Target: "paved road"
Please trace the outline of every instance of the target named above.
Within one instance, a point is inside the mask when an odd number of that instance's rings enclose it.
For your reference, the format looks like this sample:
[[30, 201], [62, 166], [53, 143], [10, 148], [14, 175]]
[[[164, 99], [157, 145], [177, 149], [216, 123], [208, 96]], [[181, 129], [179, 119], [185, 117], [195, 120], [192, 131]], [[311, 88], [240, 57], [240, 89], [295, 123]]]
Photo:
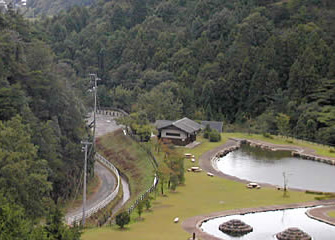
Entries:
[[[116, 185], [116, 179], [114, 175], [106, 168], [101, 164], [99, 162], [95, 162], [95, 174], [101, 179], [101, 184], [97, 192], [90, 196], [88, 196], [86, 207], [87, 210], [91, 208], [100, 202], [108, 196], [115, 189]], [[120, 128], [120, 126], [116, 124], [115, 120], [112, 116], [108, 116], [96, 114], [96, 119], [97, 123], [96, 128], [96, 136], [99, 137], [108, 133], [116, 130]], [[123, 187], [124, 194], [123, 195], [123, 200], [119, 202], [119, 203], [113, 211], [114, 213], [121, 208], [130, 197], [130, 193], [129, 186], [125, 179], [121, 178], [121, 183]], [[70, 209], [66, 215], [66, 218], [82, 212], [82, 205], [74, 209]], [[89, 117], [87, 121], [89, 125], [93, 120], [93, 114], [91, 114], [90, 119]]]
[[[110, 132], [112, 132], [120, 128], [121, 128], [121, 126], [116, 124], [116, 122], [114, 118], [112, 116], [104, 115], [97, 114], [96, 117], [97, 124], [96, 127], [96, 137], [99, 137], [104, 135]], [[93, 114], [91, 114], [87, 121], [90, 124], [93, 120]]]
[[[87, 210], [93, 207], [98, 203], [104, 199], [110, 194], [112, 193], [116, 186], [116, 179], [114, 175], [106, 168], [100, 163], [96, 161], [95, 164], [95, 174], [100, 178], [101, 182], [101, 184], [97, 192], [96, 192], [92, 195], [88, 197], [86, 204], [86, 210]], [[66, 218], [67, 218], [82, 212], [82, 204], [81, 206], [73, 209], [70, 209], [68, 213], [66, 214]]]

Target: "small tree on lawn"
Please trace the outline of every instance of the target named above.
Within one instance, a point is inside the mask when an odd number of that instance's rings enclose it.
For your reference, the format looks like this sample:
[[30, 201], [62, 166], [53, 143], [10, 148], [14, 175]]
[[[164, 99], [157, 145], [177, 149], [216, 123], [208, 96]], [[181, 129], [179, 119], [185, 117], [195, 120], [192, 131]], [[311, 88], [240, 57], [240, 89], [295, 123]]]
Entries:
[[145, 202], [146, 210], [149, 211], [151, 207], [151, 196], [148, 196], [145, 200]]
[[130, 222], [130, 217], [128, 213], [129, 212], [123, 212], [119, 214], [116, 217], [116, 223], [119, 227], [120, 226], [121, 229], [125, 227], [123, 226], [126, 225]]
[[204, 130], [204, 132], [203, 137], [207, 139], [209, 138], [209, 135], [211, 131], [210, 125], [208, 124], [207, 124]]
[[142, 201], [140, 201], [137, 206], [137, 212], [139, 216], [139, 220], [141, 217], [142, 212], [143, 214], [144, 202]]
[[177, 186], [179, 182], [178, 180], [178, 176], [176, 174], [172, 174], [170, 178], [171, 184], [171, 190], [175, 191]]

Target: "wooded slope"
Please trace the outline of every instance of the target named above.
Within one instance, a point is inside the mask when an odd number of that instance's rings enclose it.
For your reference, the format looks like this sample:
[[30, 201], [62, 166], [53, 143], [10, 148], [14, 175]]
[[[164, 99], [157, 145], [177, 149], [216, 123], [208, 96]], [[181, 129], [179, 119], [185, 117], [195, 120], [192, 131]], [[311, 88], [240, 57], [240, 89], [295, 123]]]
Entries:
[[135, 111], [144, 111], [150, 120], [162, 118], [175, 119], [185, 115], [194, 119], [204, 119], [223, 120], [230, 123], [247, 123], [256, 131], [293, 135], [327, 143], [335, 143], [335, 78], [334, 74], [335, 58], [334, 52], [335, 28], [335, 2], [330, 0], [291, 0], [287, 1], [243, 0], [171, 0], [167, 1], [149, 0], [101, 1], [94, 8], [76, 8], [44, 22], [42, 28], [49, 33], [45, 38], [51, 43], [59, 59], [65, 59], [75, 68], [78, 75], [83, 76], [89, 72], [97, 72], [101, 78], [99, 102], [101, 106], [113, 106]]

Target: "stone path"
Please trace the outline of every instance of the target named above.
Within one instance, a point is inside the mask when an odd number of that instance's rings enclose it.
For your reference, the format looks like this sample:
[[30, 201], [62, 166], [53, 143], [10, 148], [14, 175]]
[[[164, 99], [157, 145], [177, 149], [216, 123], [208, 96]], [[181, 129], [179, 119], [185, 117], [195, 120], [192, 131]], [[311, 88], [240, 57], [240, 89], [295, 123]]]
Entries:
[[333, 206], [322, 207], [309, 210], [306, 214], [311, 218], [324, 222], [328, 224], [333, 225], [335, 226], [335, 218], [328, 216], [328, 212], [331, 211], [335, 210], [335, 205], [331, 205]]

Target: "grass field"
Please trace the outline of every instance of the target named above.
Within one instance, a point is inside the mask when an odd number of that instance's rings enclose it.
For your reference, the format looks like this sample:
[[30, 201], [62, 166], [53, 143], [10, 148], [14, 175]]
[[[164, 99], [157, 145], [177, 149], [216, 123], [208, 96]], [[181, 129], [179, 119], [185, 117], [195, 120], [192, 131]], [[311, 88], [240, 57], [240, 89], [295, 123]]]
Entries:
[[[179, 217], [181, 222], [185, 219], [197, 215], [231, 209], [245, 208], [270, 205], [285, 204], [296, 202], [304, 202], [314, 200], [315, 195], [302, 192], [289, 192], [289, 197], [283, 197], [283, 192], [270, 188], [263, 188], [259, 190], [245, 188], [244, 184], [216, 177], [211, 178], [204, 173], [191, 173], [187, 172], [185, 185], [178, 187], [176, 192], [169, 193], [167, 197], [158, 196], [153, 202], [152, 211], [146, 212], [142, 215], [143, 221], [130, 224], [125, 230], [121, 230], [116, 226], [91, 229], [84, 232], [83, 239], [88, 240], [99, 239], [103, 240], [116, 239], [163, 240], [170, 239], [179, 240], [184, 240], [191, 236], [181, 228], [180, 223], [176, 224], [172, 222], [175, 217]], [[203, 143], [191, 151], [190, 149], [178, 148], [178, 151], [192, 153], [198, 158], [201, 154], [222, 144], [230, 137], [248, 138], [252, 138], [279, 144], [289, 144], [283, 139], [277, 138], [269, 139], [259, 135], [233, 134], [223, 134], [223, 140], [219, 143], [210, 143], [206, 140], [200, 137], [197, 139]], [[297, 144], [295, 145], [312, 147], [320, 153], [323, 152], [327, 153], [327, 148], [306, 143], [301, 143]], [[193, 164], [188, 160], [185, 160], [185, 169]]]
[[329, 216], [335, 218], [335, 210], [333, 211], [331, 211], [327, 213]]

